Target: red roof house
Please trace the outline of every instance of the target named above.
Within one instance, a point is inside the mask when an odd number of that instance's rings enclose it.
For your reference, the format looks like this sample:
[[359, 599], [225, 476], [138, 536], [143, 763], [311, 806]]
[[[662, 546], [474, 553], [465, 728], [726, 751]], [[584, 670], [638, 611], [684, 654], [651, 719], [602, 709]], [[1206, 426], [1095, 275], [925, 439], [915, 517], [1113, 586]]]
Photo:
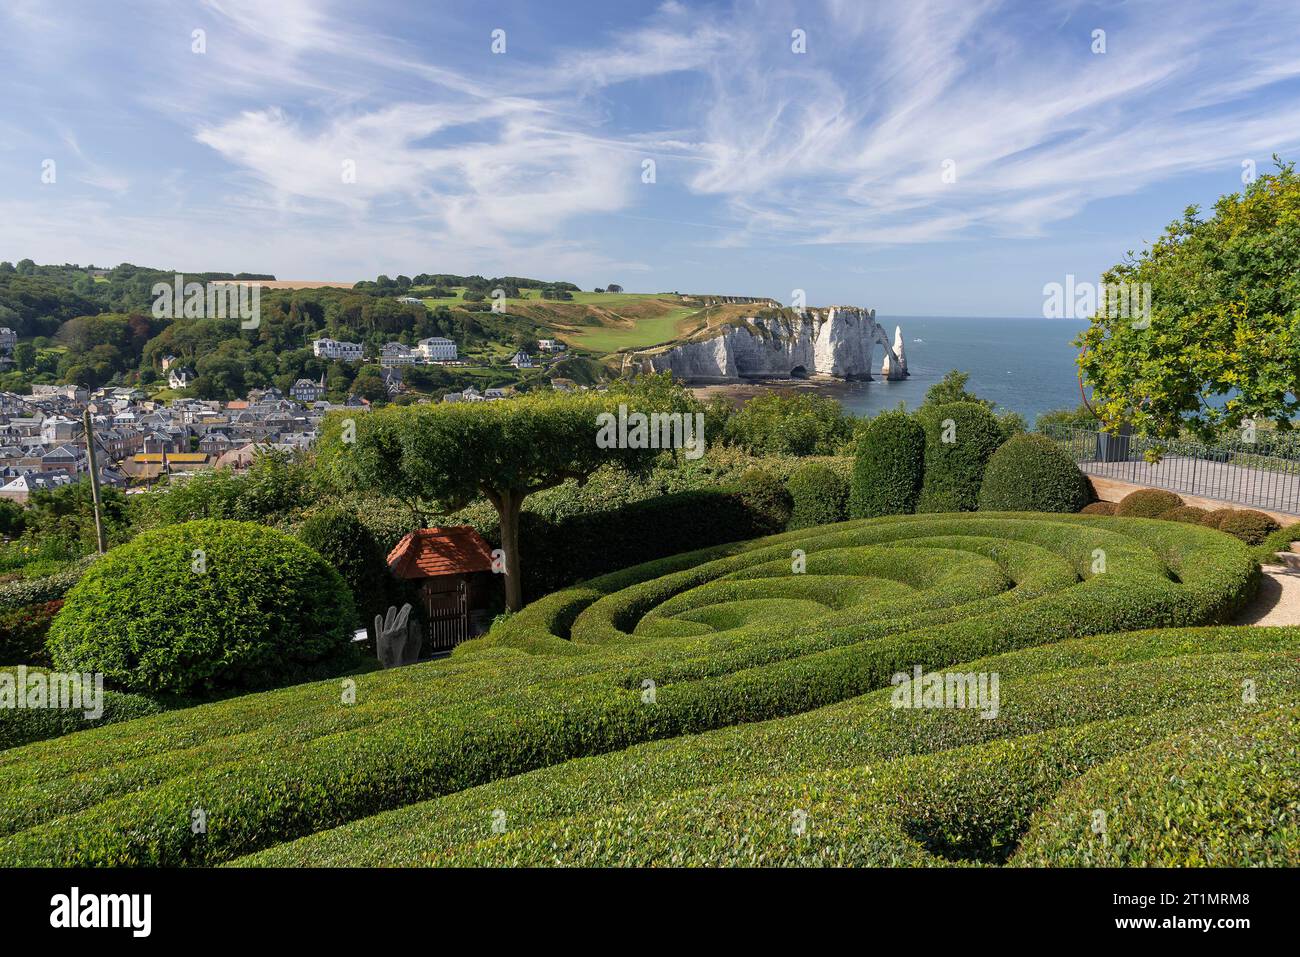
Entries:
[[492, 548], [470, 525], [420, 529], [406, 534], [388, 554], [387, 563], [390, 573], [398, 578], [418, 583], [419, 598], [427, 628], [427, 649], [435, 652], [448, 650], [463, 640], [485, 631], [489, 622], [488, 610], [501, 590], [493, 570]]

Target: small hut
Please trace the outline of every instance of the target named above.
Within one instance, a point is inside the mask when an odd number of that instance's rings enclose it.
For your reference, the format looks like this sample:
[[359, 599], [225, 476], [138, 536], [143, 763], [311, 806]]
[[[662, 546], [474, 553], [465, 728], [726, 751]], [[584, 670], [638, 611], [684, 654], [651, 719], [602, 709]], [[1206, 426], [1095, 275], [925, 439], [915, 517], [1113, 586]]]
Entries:
[[417, 582], [420, 605], [426, 624], [424, 653], [448, 651], [461, 642], [484, 632], [489, 625], [488, 611], [500, 587], [492, 570], [493, 560], [489, 544], [470, 526], [422, 528], [405, 535], [387, 556], [389, 572], [398, 578]]

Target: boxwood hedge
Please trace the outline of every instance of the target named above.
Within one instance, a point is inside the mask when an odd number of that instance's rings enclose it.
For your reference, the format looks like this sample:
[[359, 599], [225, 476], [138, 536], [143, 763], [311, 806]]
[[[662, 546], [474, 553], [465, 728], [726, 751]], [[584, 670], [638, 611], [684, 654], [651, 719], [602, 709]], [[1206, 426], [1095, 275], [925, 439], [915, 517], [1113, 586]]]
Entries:
[[[683, 818], [681, 830], [652, 841], [637, 838], [647, 805], [674, 799], [674, 809], [729, 781], [772, 781], [797, 775], [801, 785], [830, 771], [871, 766], [878, 770], [910, 757], [966, 749], [998, 756], [1000, 768], [1013, 767], [1014, 749], [1053, 730], [1086, 729], [1092, 737], [1142, 734], [1109, 742], [1113, 748], [1137, 748], [1152, 737], [1242, 711], [1239, 681], [1249, 675], [1269, 701], [1295, 700], [1293, 649], [1300, 647], [1300, 629], [1203, 628], [1144, 632], [1064, 641], [949, 667], [954, 672], [1000, 674], [1000, 708], [995, 720], [961, 709], [896, 710], [888, 688], [796, 716], [638, 745], [624, 751], [580, 759], [375, 816], [241, 858], [236, 864], [263, 866], [417, 866], [427, 864], [519, 864], [738, 863], [737, 858], [714, 859], [717, 848], [699, 849], [689, 837], [700, 819]], [[798, 802], [784, 806], [767, 784], [702, 799], [713, 813], [725, 801], [738, 829], [729, 835], [739, 845], [748, 833], [789, 822]], [[969, 830], [970, 821], [932, 835], [926, 843], [943, 849], [943, 856], [999, 861], [1011, 851], [1028, 818], [1020, 812], [1000, 826], [999, 840], [941, 837]], [[1017, 797], [1017, 808], [1040, 805], [1045, 792]], [[509, 837], [492, 835], [492, 821], [503, 812]], [[982, 816], [1007, 804], [1004, 793], [976, 812]], [[810, 821], [814, 831], [827, 823], [819, 817]], [[889, 792], [881, 800], [895, 803], [899, 796]]]
[[974, 511], [977, 507], [986, 464], [1003, 440], [1003, 431], [996, 417], [982, 404], [971, 402], [954, 402], [924, 408], [917, 414], [925, 430], [924, 476], [917, 511], [922, 512]]
[[1089, 502], [1090, 486], [1074, 461], [1054, 442], [1041, 434], [1023, 433], [1013, 437], [1000, 446], [988, 460], [979, 494], [980, 510], [1005, 511], [1077, 512]]
[[809, 463], [794, 472], [786, 482], [792, 501], [792, 511], [788, 526], [791, 530], [844, 521], [848, 518], [849, 483], [839, 473], [822, 463]]
[[916, 512], [923, 479], [925, 454], [925, 431], [914, 417], [902, 411], [888, 411], [879, 414], [869, 422], [858, 438], [849, 502], [849, 513], [852, 518], [868, 518]]
[[[1251, 591], [1258, 571], [1244, 544], [1200, 527], [1165, 522], [1031, 513], [902, 516], [825, 526], [668, 557], [598, 578], [537, 601], [482, 639], [464, 644], [449, 660], [249, 695], [39, 742], [0, 754], [0, 861], [34, 864], [208, 864], [222, 862], [350, 821], [581, 757], [612, 753], [640, 744], [811, 711], [888, 686], [892, 675], [919, 665], [927, 669], [1119, 628], [1182, 626], [1227, 619]], [[192, 834], [189, 813], [197, 805], [208, 812], [208, 833]]]
[[354, 665], [351, 638], [356, 615], [350, 592], [339, 573], [316, 552], [283, 533], [253, 523], [202, 520], [145, 532], [101, 557], [69, 592], [45, 640], [56, 671], [99, 672], [116, 688], [155, 694], [198, 695], [269, 686], [322, 667]]

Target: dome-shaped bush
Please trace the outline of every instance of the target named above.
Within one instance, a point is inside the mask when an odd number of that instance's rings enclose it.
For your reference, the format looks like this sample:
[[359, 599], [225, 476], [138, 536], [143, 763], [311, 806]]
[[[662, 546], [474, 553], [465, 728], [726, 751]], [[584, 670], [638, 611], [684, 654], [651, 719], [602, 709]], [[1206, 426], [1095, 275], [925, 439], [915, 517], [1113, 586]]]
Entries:
[[1155, 518], [1172, 509], [1183, 505], [1182, 499], [1174, 493], [1156, 489], [1140, 489], [1125, 496], [1118, 504], [1115, 515], [1131, 517]]
[[1281, 527], [1279, 523], [1265, 513], [1256, 510], [1243, 509], [1235, 510], [1221, 520], [1217, 527], [1221, 531], [1237, 538], [1250, 545], [1260, 545], [1267, 536]]
[[971, 402], [954, 402], [921, 409], [918, 414], [925, 431], [924, 477], [917, 511], [926, 513], [976, 510], [986, 464], [1003, 440], [1003, 431], [995, 416], [982, 404]]
[[738, 495], [750, 514], [754, 525], [753, 533], [756, 537], [783, 531], [790, 519], [792, 510], [792, 498], [781, 479], [769, 472], [758, 468], [750, 468], [741, 474], [737, 482]]
[[1231, 508], [1221, 508], [1208, 511], [1201, 519], [1201, 524], [1206, 527], [1217, 529], [1222, 521], [1229, 516], [1235, 513], [1238, 510]]
[[1079, 510], [1081, 514], [1114, 515], [1117, 507], [1115, 502], [1098, 501], [1088, 504]]
[[925, 452], [925, 431], [916, 419], [907, 413], [892, 411], [880, 413], [868, 423], [858, 440], [850, 493], [849, 513], [852, 518], [866, 518], [915, 512], [922, 484]]
[[56, 670], [102, 673], [116, 687], [151, 693], [199, 695], [271, 686], [344, 668], [356, 660], [350, 637], [356, 614], [351, 595], [342, 577], [323, 557], [292, 537], [254, 523], [202, 520], [145, 532], [98, 560], [69, 592], [46, 640]]
[[1163, 513], [1158, 516], [1161, 520], [1182, 522], [1199, 525], [1207, 513], [1205, 509], [1193, 506], [1182, 505]]
[[985, 469], [979, 497], [979, 510], [997, 511], [1075, 512], [1088, 503], [1090, 490], [1086, 479], [1071, 458], [1047, 437], [1036, 434], [1018, 434], [1006, 441], [990, 458]]
[[352, 512], [336, 507], [329, 507], [308, 517], [298, 531], [298, 539], [328, 560], [341, 574], [353, 595], [363, 622], [368, 624], [376, 614], [384, 614], [388, 605], [393, 578], [387, 572], [384, 554], [371, 531]]
[[787, 481], [787, 488], [793, 500], [792, 511], [788, 526], [790, 530], [844, 521], [847, 517], [849, 487], [844, 477], [823, 463], [808, 463], [797, 469]]

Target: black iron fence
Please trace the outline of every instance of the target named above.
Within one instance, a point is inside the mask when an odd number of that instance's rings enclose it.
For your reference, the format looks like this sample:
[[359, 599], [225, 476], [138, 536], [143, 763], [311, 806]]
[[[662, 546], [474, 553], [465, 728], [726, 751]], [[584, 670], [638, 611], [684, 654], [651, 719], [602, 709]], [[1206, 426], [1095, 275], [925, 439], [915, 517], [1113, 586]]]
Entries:
[[[1086, 474], [1272, 511], [1300, 514], [1300, 449], [1290, 434], [1259, 433], [1254, 440], [1244, 439], [1212, 445], [1188, 440], [1157, 440], [1122, 432], [1118, 434], [1053, 425], [1043, 433], [1059, 444]], [[1159, 453], [1159, 462], [1147, 462], [1147, 452]]]

